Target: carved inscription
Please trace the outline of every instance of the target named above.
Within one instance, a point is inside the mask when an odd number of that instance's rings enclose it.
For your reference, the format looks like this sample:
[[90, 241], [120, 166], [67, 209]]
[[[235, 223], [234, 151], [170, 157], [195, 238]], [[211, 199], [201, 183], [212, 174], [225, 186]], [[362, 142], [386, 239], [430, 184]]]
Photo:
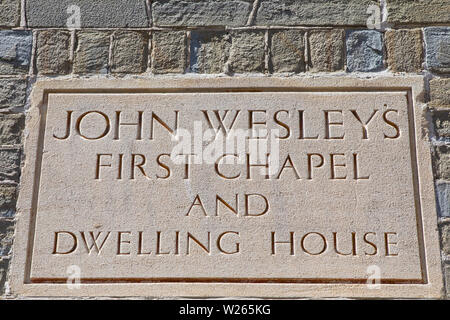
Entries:
[[[422, 277], [414, 190], [414, 156], [411, 152], [411, 131], [407, 95], [404, 91], [380, 92], [264, 92], [210, 92], [103, 94], [49, 93], [41, 156], [40, 189], [36, 211], [36, 230], [31, 271], [31, 279], [62, 279], [66, 267], [76, 261], [87, 279], [246, 279], [364, 279], [368, 265], [383, 265], [383, 279], [417, 281]], [[55, 266], [50, 272], [45, 266], [50, 262]]]

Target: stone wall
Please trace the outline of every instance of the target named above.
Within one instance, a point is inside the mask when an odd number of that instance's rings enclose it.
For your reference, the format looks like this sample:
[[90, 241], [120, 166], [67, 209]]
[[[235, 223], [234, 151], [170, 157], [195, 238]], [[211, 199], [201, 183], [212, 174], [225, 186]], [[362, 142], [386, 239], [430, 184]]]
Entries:
[[8, 296], [8, 268], [13, 248], [16, 200], [20, 187], [20, 168], [24, 158], [22, 147], [25, 117], [33, 84], [38, 78], [105, 77], [140, 77], [151, 78], [169, 74], [190, 76], [202, 74], [237, 76], [250, 73], [265, 76], [277, 75], [288, 76], [300, 75], [311, 76], [321, 73], [345, 76], [351, 74], [362, 76], [391, 73], [423, 74], [426, 82], [428, 107], [424, 126], [429, 132], [433, 158], [443, 265], [447, 280], [447, 297], [450, 296], [450, 35], [450, 0], [186, 0], [0, 0], [0, 296]]

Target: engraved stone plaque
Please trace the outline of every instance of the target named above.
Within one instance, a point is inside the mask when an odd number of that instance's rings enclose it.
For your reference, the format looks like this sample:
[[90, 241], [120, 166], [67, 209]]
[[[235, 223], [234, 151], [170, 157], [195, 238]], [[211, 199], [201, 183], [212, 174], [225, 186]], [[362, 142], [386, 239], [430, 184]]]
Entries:
[[423, 81], [421, 77], [371, 79], [341, 78], [243, 78], [132, 80], [92, 80], [46, 81], [37, 83], [27, 121], [25, 159], [19, 203], [19, 223], [14, 253], [12, 291], [25, 295], [75, 296], [312, 297], [438, 297], [442, 286], [436, 226], [436, 212], [428, 145], [422, 117]]

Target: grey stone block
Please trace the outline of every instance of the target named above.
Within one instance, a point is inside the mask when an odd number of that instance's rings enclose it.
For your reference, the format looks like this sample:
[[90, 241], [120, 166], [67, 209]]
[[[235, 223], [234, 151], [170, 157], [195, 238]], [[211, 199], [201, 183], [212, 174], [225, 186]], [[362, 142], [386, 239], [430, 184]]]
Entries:
[[0, 185], [0, 218], [12, 218], [15, 216], [17, 196], [17, 191], [15, 186], [4, 185]]
[[20, 172], [21, 152], [20, 148], [4, 148], [0, 150], [0, 182], [19, 182]]
[[27, 84], [25, 80], [11, 79], [0, 79], [0, 108], [20, 107], [25, 104], [26, 96], [26, 92]]
[[117, 31], [113, 33], [112, 47], [111, 68], [111, 72], [116, 73], [141, 73], [146, 71], [148, 56], [148, 34], [146, 33], [134, 31]]
[[210, 32], [206, 31], [204, 32], [193, 31], [191, 32], [190, 53], [190, 71], [198, 73], [222, 73], [226, 71], [226, 64], [229, 58], [231, 45], [231, 36], [226, 32]]
[[8, 272], [10, 259], [8, 258], [0, 258], [0, 297], [5, 291], [5, 283], [7, 280], [7, 274]]
[[305, 71], [305, 45], [304, 40], [305, 32], [298, 30], [285, 30], [281, 31], [275, 31], [271, 33], [271, 63], [273, 72], [293, 72], [297, 73]]
[[26, 16], [29, 27], [60, 27], [64, 28], [71, 27], [75, 27], [76, 19], [73, 18], [78, 12], [76, 8], [79, 7], [80, 19], [80, 28], [94, 27], [111, 28], [123, 28], [128, 27], [133, 28], [148, 27], [149, 23], [147, 13], [145, 0], [48, 0], [26, 0]]
[[429, 84], [430, 86], [430, 105], [435, 108], [441, 109], [450, 109], [450, 94], [449, 96], [450, 88], [450, 78], [436, 78], [431, 80]]
[[25, 74], [28, 72], [31, 60], [32, 44], [32, 33], [29, 31], [2, 30], [0, 33], [0, 74], [10, 75]]
[[21, 143], [21, 137], [25, 122], [25, 118], [24, 114], [0, 114], [0, 145], [13, 145]]
[[437, 72], [446, 73], [450, 72], [450, 27], [431, 27], [425, 29], [426, 57], [427, 67], [431, 70]]
[[8, 219], [0, 219], [0, 258], [4, 257], [8, 257], [11, 253], [12, 243], [13, 243], [14, 229], [14, 223], [12, 220]]
[[436, 134], [439, 138], [450, 139], [450, 110], [446, 110], [442, 111], [434, 111], [433, 114], [433, 120]]
[[70, 62], [70, 50], [71, 36], [68, 31], [57, 31], [52, 30], [48, 31], [40, 31], [38, 35], [37, 46], [37, 57], [36, 61], [37, 67], [38, 74], [69, 74], [71, 65]]
[[434, 158], [433, 156], [435, 171], [435, 175], [437, 179], [447, 180], [450, 181], [450, 145], [443, 145], [435, 147], [434, 152]]
[[230, 71], [236, 73], [259, 72], [264, 72], [265, 64], [265, 31], [235, 31], [231, 33], [232, 37], [232, 43], [230, 57]]
[[336, 25], [345, 26], [349, 25], [358, 26], [365, 26], [368, 18], [367, 10], [370, 5], [374, 5], [378, 6], [378, 1], [370, 0], [304, 0], [300, 1], [296, 0], [262, 0], [257, 14], [256, 25]]
[[152, 1], [152, 10], [154, 25], [157, 26], [242, 26], [246, 25], [250, 13], [252, 9], [253, 0], [162, 0]]
[[387, 0], [388, 18], [388, 22], [396, 24], [407, 24], [440, 23], [450, 23], [450, 0]]
[[445, 280], [446, 286], [446, 293], [447, 299], [450, 299], [450, 265], [446, 265], [444, 271]]
[[450, 225], [446, 224], [440, 226], [440, 232], [441, 240], [442, 250], [445, 255], [450, 255]]
[[388, 30], [385, 34], [387, 50], [388, 65], [393, 72], [419, 72], [422, 70], [423, 54], [423, 50], [422, 31], [419, 29], [407, 30]]
[[326, 30], [310, 31], [308, 40], [310, 52], [310, 71], [315, 72], [330, 72], [343, 70], [344, 66], [344, 56], [345, 34], [343, 29], [335, 29], [333, 30]]
[[383, 37], [380, 32], [373, 30], [357, 30], [347, 32], [346, 38], [347, 60], [347, 70], [350, 72], [360, 71], [361, 72], [373, 72], [383, 70]]
[[439, 216], [445, 218], [450, 218], [450, 183], [449, 183], [441, 182], [443, 183], [439, 183], [436, 185], [436, 189], [437, 203]]
[[11, 27], [18, 26], [20, 21], [20, 12], [21, 0], [3, 0], [1, 1], [0, 2], [0, 26], [5, 27]]
[[152, 46], [153, 50], [152, 55], [152, 71], [155, 73], [184, 73], [186, 66], [186, 34], [182, 31], [160, 31], [152, 33]]
[[110, 37], [110, 33], [102, 31], [82, 31], [77, 34], [78, 38], [77, 48], [75, 51], [74, 63], [73, 68], [73, 72], [78, 74], [95, 73], [105, 74], [108, 72]]

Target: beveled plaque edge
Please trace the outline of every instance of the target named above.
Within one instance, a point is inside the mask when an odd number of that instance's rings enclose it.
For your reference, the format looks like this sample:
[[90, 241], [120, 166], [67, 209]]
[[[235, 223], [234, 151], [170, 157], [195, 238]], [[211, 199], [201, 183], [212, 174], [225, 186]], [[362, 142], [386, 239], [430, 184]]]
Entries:
[[[429, 138], [423, 126], [424, 96], [424, 76], [380, 76], [368, 78], [347, 77], [309, 77], [284, 78], [272, 77], [224, 77], [210, 78], [188, 77], [157, 77], [153, 79], [112, 79], [108, 78], [57, 80], [38, 80], [34, 85], [31, 100], [31, 107], [28, 111], [24, 134], [25, 142], [24, 146], [25, 162], [22, 172], [17, 210], [17, 221], [10, 275], [11, 294], [19, 296], [54, 297], [112, 297], [232, 297], [265, 298], [349, 297], [358, 298], [438, 298], [443, 296], [443, 283], [437, 224], [436, 207]], [[48, 92], [70, 93], [75, 92], [109, 92], [128, 93], [146, 91], [150, 92], [160, 90], [172, 92], [182, 91], [191, 88], [201, 89], [207, 91], [227, 88], [236, 90], [267, 89], [275, 90], [292, 89], [308, 91], [315, 90], [321, 91], [372, 90], [403, 89], [410, 92], [410, 98], [414, 111], [415, 144], [416, 148], [420, 199], [422, 214], [421, 226], [423, 230], [424, 272], [425, 284], [383, 284], [381, 289], [370, 289], [364, 284], [316, 284], [228, 283], [122, 283], [82, 284], [80, 289], [70, 289], [64, 284], [33, 284], [26, 277], [30, 270], [29, 260], [31, 255], [29, 234], [35, 231], [30, 229], [33, 225], [30, 213], [34, 196], [38, 196], [33, 192], [36, 182], [36, 165], [39, 137], [43, 132], [41, 121], [46, 103], [45, 99]]]

